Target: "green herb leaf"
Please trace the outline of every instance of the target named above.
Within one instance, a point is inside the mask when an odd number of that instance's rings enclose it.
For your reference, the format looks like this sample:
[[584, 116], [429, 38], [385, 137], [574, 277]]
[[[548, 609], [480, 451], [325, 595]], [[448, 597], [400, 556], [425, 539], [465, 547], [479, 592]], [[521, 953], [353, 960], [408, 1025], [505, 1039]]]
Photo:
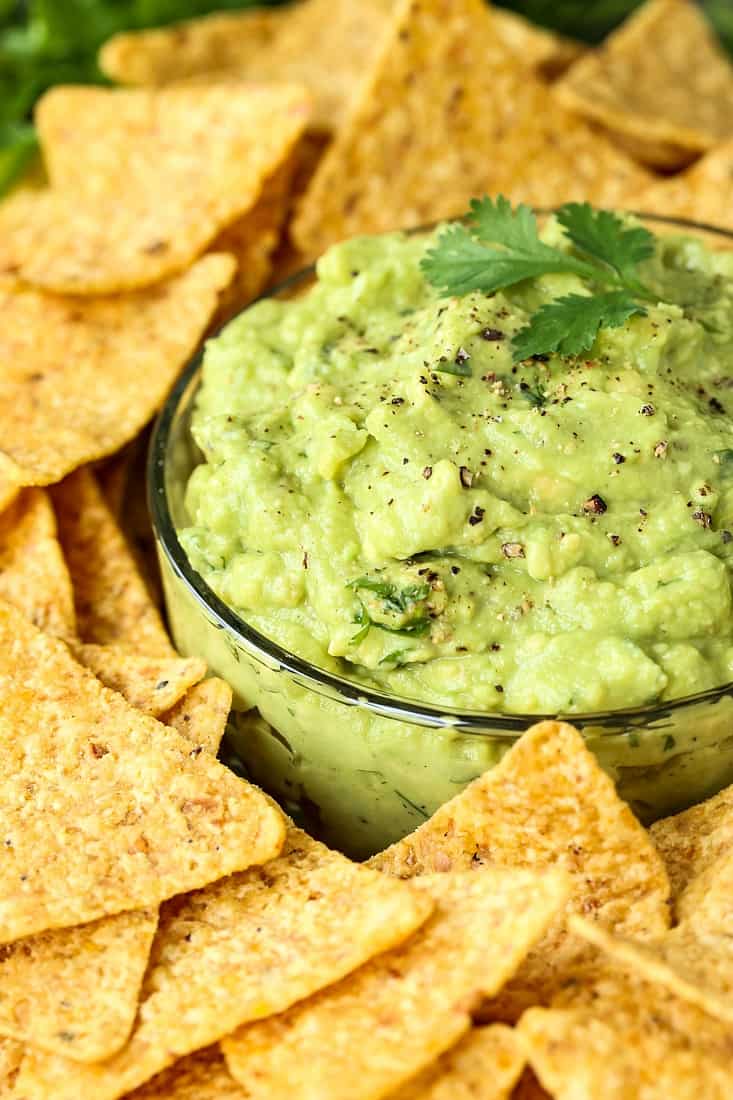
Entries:
[[[421, 268], [426, 279], [430, 284], [451, 295], [461, 295], [477, 290], [490, 294], [528, 279], [551, 273], [568, 273], [588, 278], [596, 273], [591, 265], [547, 245], [539, 239], [534, 215], [528, 207], [520, 205], [515, 213], [508, 200], [499, 195], [495, 203], [491, 199], [473, 200], [469, 220], [475, 231], [465, 225], [457, 224], [447, 227], [439, 236], [435, 246], [426, 253], [421, 262]], [[501, 246], [497, 248], [488, 247], [488, 243]]]
[[535, 313], [528, 324], [515, 335], [512, 342], [514, 361], [518, 362], [534, 355], [556, 352], [562, 355], [578, 355], [588, 351], [601, 327], [619, 327], [633, 314], [646, 314], [645, 308], [624, 291], [616, 291], [594, 296], [571, 294], [544, 305]]
[[426, 598], [430, 592], [430, 587], [426, 584], [411, 585], [400, 588], [390, 582], [363, 576], [349, 582], [348, 587], [357, 590], [361, 589], [373, 592], [383, 602], [385, 611], [393, 612], [402, 614], [406, 612], [416, 603]]
[[383, 657], [379, 662], [380, 665], [389, 664], [393, 664], [397, 665], [401, 663], [401, 658], [405, 655], [410, 653], [410, 649], [399, 649], [391, 652]]
[[625, 226], [621, 218], [611, 211], [596, 209], [587, 203], [567, 203], [557, 212], [557, 219], [576, 248], [609, 267], [627, 284], [633, 284], [634, 288], [644, 290], [637, 281], [635, 270], [638, 264], [654, 254], [654, 235], [642, 226]]
[[436, 373], [444, 373], [462, 377], [472, 377], [472, 370], [470, 364], [466, 362], [461, 363], [453, 361], [447, 361], [444, 363], [439, 363], [429, 368]]

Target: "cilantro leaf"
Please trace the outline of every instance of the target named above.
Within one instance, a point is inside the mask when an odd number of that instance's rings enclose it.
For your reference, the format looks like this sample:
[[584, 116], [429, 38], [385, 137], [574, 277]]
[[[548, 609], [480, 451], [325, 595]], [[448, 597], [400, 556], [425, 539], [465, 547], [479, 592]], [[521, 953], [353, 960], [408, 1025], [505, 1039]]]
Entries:
[[534, 355], [556, 352], [562, 355], [577, 355], [588, 351], [601, 327], [619, 327], [634, 314], [644, 315], [647, 311], [625, 291], [614, 291], [593, 296], [569, 294], [544, 305], [533, 315], [529, 323], [516, 334], [512, 342], [514, 361], [518, 362]]
[[635, 290], [644, 290], [636, 280], [635, 269], [639, 263], [654, 254], [654, 235], [642, 226], [626, 226], [618, 215], [608, 210], [594, 209], [589, 203], [566, 203], [557, 213], [557, 219], [576, 248], [611, 268], [626, 284], [632, 284]]
[[[543, 243], [538, 236], [535, 218], [529, 208], [520, 205], [514, 214], [508, 201], [500, 195], [495, 204], [490, 198], [472, 202], [469, 218], [475, 227], [475, 234], [468, 225], [456, 224], [448, 227], [440, 234], [434, 247], [428, 250], [420, 263], [426, 281], [449, 294], [462, 295], [477, 290], [489, 294], [528, 279], [551, 273], [569, 273], [591, 279], [596, 273], [593, 266]], [[490, 242], [501, 247], [495, 248], [481, 242]]]

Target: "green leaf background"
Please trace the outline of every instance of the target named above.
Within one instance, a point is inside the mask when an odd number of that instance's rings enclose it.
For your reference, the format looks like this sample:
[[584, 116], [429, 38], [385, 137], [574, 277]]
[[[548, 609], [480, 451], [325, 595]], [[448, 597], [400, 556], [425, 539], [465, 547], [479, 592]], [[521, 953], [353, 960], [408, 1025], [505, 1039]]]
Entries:
[[[103, 41], [116, 31], [157, 26], [218, 10], [277, 5], [283, 0], [0, 0], [0, 194], [28, 164], [36, 147], [28, 124], [35, 99], [47, 88], [59, 82], [105, 83], [96, 65], [96, 52]], [[590, 42], [598, 42], [636, 6], [640, 0], [504, 0], [501, 6], [511, 8], [538, 23]], [[733, 5], [730, 0], [702, 0], [702, 4], [724, 43], [733, 53]]]

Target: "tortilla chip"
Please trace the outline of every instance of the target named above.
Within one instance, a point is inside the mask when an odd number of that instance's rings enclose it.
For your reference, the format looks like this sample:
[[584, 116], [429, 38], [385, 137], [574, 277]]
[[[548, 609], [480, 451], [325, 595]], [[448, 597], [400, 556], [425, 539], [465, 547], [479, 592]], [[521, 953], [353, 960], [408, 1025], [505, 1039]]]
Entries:
[[230, 253], [237, 262], [237, 272], [222, 300], [213, 322], [214, 326], [223, 324], [256, 298], [266, 286], [272, 273], [272, 257], [278, 245], [290, 205], [291, 187], [297, 162], [297, 149], [265, 184], [261, 196], [250, 212], [225, 229], [214, 243], [215, 250]]
[[283, 1011], [296, 1001], [337, 980], [378, 953], [400, 943], [429, 916], [432, 906], [429, 898], [405, 884], [396, 883], [356, 865], [290, 827], [283, 854], [266, 867], [216, 883], [202, 891], [174, 899], [161, 908], [160, 923], [142, 993], [137, 1022], [129, 1043], [113, 1058], [97, 1066], [84, 1066], [29, 1050], [22, 1066], [20, 1095], [68, 1100], [89, 1096], [97, 1100], [112, 1100], [141, 1084], [180, 1057], [211, 1044], [243, 1022]]
[[659, 180], [630, 197], [628, 201], [628, 207], [645, 212], [689, 219], [733, 230], [733, 212], [730, 201], [731, 185], [733, 181], [733, 141], [728, 141], [715, 148], [685, 172], [669, 178]]
[[733, 1038], [730, 1026], [630, 972], [612, 968], [603, 960], [594, 975], [589, 972], [557, 996], [551, 1009], [531, 1008], [523, 1017], [517, 1030], [534, 1071], [555, 1100], [678, 1100], [726, 1100], [730, 1097]]
[[213, 676], [190, 688], [178, 703], [161, 716], [161, 721], [175, 729], [189, 740], [216, 756], [223, 737], [232, 702], [232, 688], [223, 680]]
[[180, 277], [139, 294], [119, 298], [84, 301], [49, 296], [0, 277], [0, 439], [18, 484], [44, 484], [57, 481], [81, 464], [111, 453], [133, 437], [161, 406], [184, 363], [193, 352], [218, 303], [218, 295], [231, 279], [234, 261], [226, 255], [207, 255]]
[[37, 110], [37, 121], [52, 186], [44, 192], [19, 191], [0, 205], [0, 268], [33, 285], [62, 294], [105, 294], [137, 289], [169, 278], [189, 266], [221, 232], [246, 214], [259, 199], [264, 182], [290, 154], [304, 128], [308, 110], [308, 94], [299, 87], [273, 85], [269, 87], [227, 83], [160, 90], [114, 90], [89, 87], [55, 87], [43, 97]]
[[[640, 939], [659, 937], [669, 926], [669, 886], [663, 863], [646, 833], [574, 728], [562, 722], [541, 722], [525, 733], [501, 762], [441, 808], [414, 833], [371, 859], [370, 866], [405, 878], [436, 871], [454, 871], [489, 866], [538, 868], [558, 866], [570, 874], [574, 888], [566, 911], [585, 914], [604, 925]], [[504, 992], [500, 1001], [484, 1010], [487, 1018], [514, 1020], [528, 1004], [546, 1003], [568, 969], [576, 965], [584, 946], [567, 931], [564, 916], [559, 918]]]
[[496, 32], [491, 11], [479, 0], [402, 0], [396, 10], [389, 36], [345, 124], [322, 159], [293, 223], [293, 240], [305, 255], [318, 255], [332, 242], [357, 234], [398, 229], [464, 213], [472, 196], [501, 192], [511, 199], [546, 207], [576, 199], [613, 207], [648, 181], [648, 174], [578, 118], [555, 103], [545, 83], [534, 78]]
[[733, 786], [729, 786], [710, 799], [679, 814], [660, 820], [651, 826], [650, 834], [664, 861], [671, 884], [673, 901], [679, 918], [687, 890], [710, 870], [722, 854], [733, 849]]
[[124, 1045], [132, 1028], [137, 1009], [138, 997], [157, 923], [157, 910], [153, 908], [125, 913], [73, 928], [59, 929], [24, 939], [0, 949], [0, 1033], [82, 1061], [93, 1061], [107, 1057]]
[[0, 870], [0, 942], [8, 942], [49, 929], [89, 922], [107, 914], [153, 905], [176, 893], [193, 888], [277, 855], [285, 833], [281, 816], [256, 789], [243, 782], [205, 753], [193, 753], [189, 741], [132, 708], [73, 660], [64, 644], [41, 633], [8, 604], [0, 608], [0, 818], [3, 822], [5, 859]]
[[488, 870], [483, 874], [438, 875], [418, 880], [414, 883], [436, 902], [437, 910], [426, 926], [401, 947], [375, 959], [339, 983], [282, 1014], [243, 1028], [221, 1043], [231, 1073], [245, 1086], [251, 1100], [279, 1100], [296, 1095], [299, 1100], [321, 1100], [326, 1096], [338, 1096], [340, 1100], [386, 1096], [455, 1044], [470, 1029], [470, 1009], [481, 994], [493, 994], [503, 985], [567, 899], [569, 884], [563, 874]]
[[180, 1060], [146, 1084], [128, 1095], [127, 1100], [244, 1100], [244, 1094], [241, 1087], [229, 1073], [218, 1047], [211, 1047]]
[[574, 918], [572, 925], [574, 932], [626, 966], [655, 983], [662, 985], [681, 998], [699, 1006], [712, 1015], [733, 1025], [733, 867], [733, 855], [729, 852], [720, 856], [698, 884], [700, 888], [686, 896], [686, 906], [681, 922], [661, 939], [648, 943], [638, 943], [625, 937], [611, 935], [594, 924]]
[[75, 616], [71, 582], [58, 540], [54, 513], [46, 493], [40, 489], [26, 489], [21, 492], [0, 516], [0, 598], [13, 605], [40, 629], [68, 640], [75, 636]]
[[99, 59], [102, 70], [118, 83], [137, 85], [159, 85], [199, 75], [255, 81], [290, 81], [303, 84], [314, 94], [313, 128], [335, 131], [343, 122], [361, 74], [378, 47], [394, 3], [387, 0], [306, 0], [281, 10], [217, 14], [159, 29], [114, 35], [102, 48]]
[[110, 511], [119, 523], [122, 516], [129, 480], [135, 463], [139, 456], [139, 449], [141, 437], [137, 437], [95, 469], [95, 477]]
[[512, 1029], [499, 1025], [472, 1029], [457, 1044], [400, 1089], [389, 1095], [388, 1100], [477, 1100], [504, 1100], [509, 1096], [525, 1065], [525, 1057]]
[[590, 51], [573, 65], [557, 87], [557, 94], [568, 107], [603, 125], [644, 163], [663, 168], [677, 168], [733, 134], [733, 67], [700, 8], [687, 0], [648, 0], [594, 51]]
[[71, 645], [72, 654], [83, 666], [89, 669], [107, 687], [121, 694], [132, 707], [158, 718], [185, 697], [189, 689], [202, 680], [206, 673], [206, 662], [199, 658], [155, 658], [131, 653], [114, 646], [103, 646], [91, 644]]
[[554, 80], [585, 52], [587, 48], [584, 44], [558, 34], [543, 27], [538, 26], [517, 13], [500, 7], [495, 7], [492, 12], [495, 32], [504, 46], [514, 51], [519, 61], [527, 67], [535, 70], [547, 79]]
[[175, 654], [158, 611], [151, 599], [124, 537], [108, 507], [90, 469], [80, 469], [50, 491], [57, 518], [60, 540], [72, 580], [79, 637], [83, 643], [123, 646], [145, 656], [169, 658]]

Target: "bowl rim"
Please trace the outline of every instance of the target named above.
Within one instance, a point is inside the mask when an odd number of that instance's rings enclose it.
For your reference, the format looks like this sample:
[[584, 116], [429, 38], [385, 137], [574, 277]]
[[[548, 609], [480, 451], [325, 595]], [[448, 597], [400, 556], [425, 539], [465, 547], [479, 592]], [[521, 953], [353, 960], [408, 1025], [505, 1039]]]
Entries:
[[[358, 706], [382, 716], [432, 728], [466, 729], [473, 734], [496, 737], [519, 737], [532, 723], [565, 719], [579, 727], [608, 727], [609, 734], [646, 725], [692, 706], [717, 703], [726, 696], [733, 696], [733, 681], [697, 693], [662, 702], [596, 712], [560, 714], [549, 712], [521, 714], [516, 712], [473, 710], [436, 705], [372, 689], [352, 679], [328, 671], [288, 650], [254, 628], [214, 592], [191, 565], [177, 535], [168, 504], [165, 473], [169, 437], [182, 399], [199, 376], [208, 340], [216, 338], [226, 326], [259, 301], [273, 297], [311, 278], [315, 270], [314, 262], [273, 285], [206, 336], [178, 378], [156, 420], [151, 434], [146, 467], [147, 499], [155, 540], [174, 573], [215, 628], [230, 632], [246, 651], [260, 662], [295, 677], [301, 686], [349, 705]], [[644, 220], [698, 233], [703, 232], [733, 240], [733, 230], [690, 219], [633, 210], [625, 212]], [[407, 229], [414, 233], [430, 231], [435, 225]], [[538, 215], [553, 214], [553, 209], [533, 208]]]

